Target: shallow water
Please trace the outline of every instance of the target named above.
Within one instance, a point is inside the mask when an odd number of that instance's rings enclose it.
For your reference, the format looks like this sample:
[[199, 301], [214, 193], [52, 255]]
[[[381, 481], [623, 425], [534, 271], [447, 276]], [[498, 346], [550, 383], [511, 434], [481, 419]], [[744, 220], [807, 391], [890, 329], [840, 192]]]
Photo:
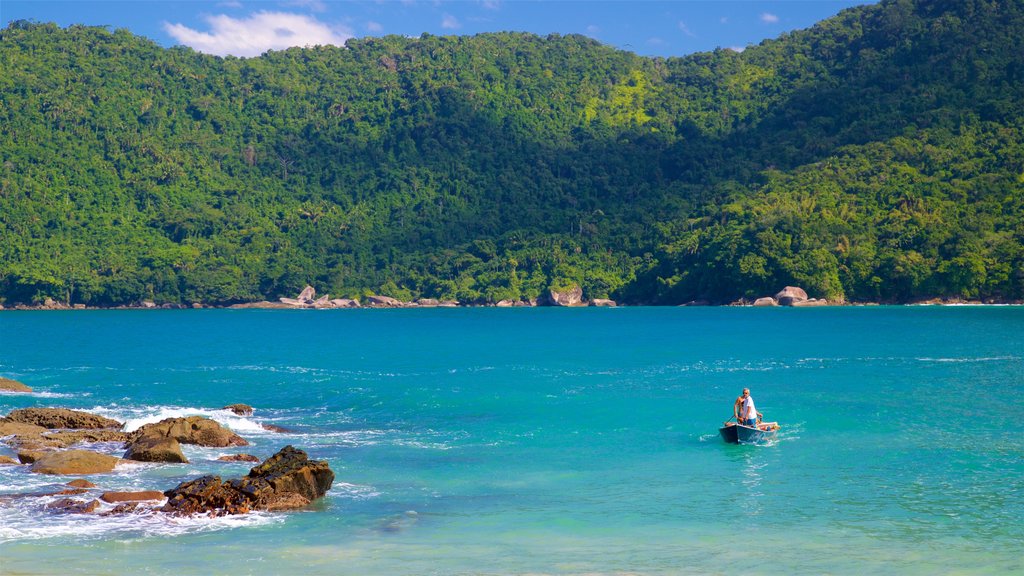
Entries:
[[[753, 573], [1000, 574], [1024, 572], [1019, 547], [1024, 538], [1024, 439], [1019, 432], [1024, 378], [1024, 307], [879, 307], [806, 309], [692, 308], [269, 311], [251, 310], [19, 312], [0, 313], [0, 374], [30, 384], [36, 395], [0, 394], [0, 414], [26, 406], [67, 406], [118, 418], [132, 428], [170, 416], [200, 414], [216, 419], [253, 442], [243, 449], [186, 448], [190, 465], [120, 465], [114, 474], [89, 477], [105, 489], [165, 489], [205, 473], [241, 477], [249, 466], [215, 461], [221, 454], [243, 451], [266, 457], [290, 443], [330, 463], [337, 477], [332, 491], [309, 511], [208, 520], [134, 516], [105, 519], [45, 514], [40, 499], [3, 500], [4, 495], [43, 490], [70, 479], [29, 475], [20, 467], [0, 467], [0, 572], [7, 574], [272, 574], [700, 574]], [[784, 426], [772, 446], [725, 446], [716, 432], [742, 387], [750, 387], [761, 412]], [[239, 401], [256, 406], [255, 416], [244, 419], [218, 408]], [[285, 435], [261, 430], [261, 422], [286, 427]]]

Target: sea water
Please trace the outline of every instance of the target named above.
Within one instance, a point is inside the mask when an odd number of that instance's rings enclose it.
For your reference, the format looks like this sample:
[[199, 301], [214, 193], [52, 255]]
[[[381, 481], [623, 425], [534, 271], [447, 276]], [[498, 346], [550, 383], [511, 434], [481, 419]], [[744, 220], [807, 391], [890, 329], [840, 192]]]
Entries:
[[[846, 307], [807, 309], [710, 308], [93, 311], [0, 313], [0, 374], [29, 384], [34, 394], [0, 394], [0, 415], [25, 407], [69, 407], [117, 418], [130, 429], [171, 416], [202, 415], [218, 421], [252, 442], [245, 448], [184, 448], [190, 464], [121, 463], [113, 473], [88, 477], [105, 490], [165, 489], [207, 473], [239, 478], [251, 465], [216, 461], [222, 454], [246, 452], [265, 458], [289, 443], [330, 464], [337, 477], [328, 495], [304, 511], [211, 518], [53, 514], [44, 508], [47, 499], [12, 496], [53, 489], [72, 478], [30, 474], [24, 466], [0, 466], [0, 574], [340, 574], [366, 575], [551, 574], [1024, 574], [1024, 525], [1024, 307]], [[726, 445], [716, 433], [743, 387], [749, 388], [761, 413], [782, 426], [775, 442], [762, 446]], [[256, 407], [253, 417], [241, 417], [220, 408], [239, 401]], [[92, 447], [119, 455], [118, 444]], [[262, 424], [281, 426], [288, 432], [267, 432]]]

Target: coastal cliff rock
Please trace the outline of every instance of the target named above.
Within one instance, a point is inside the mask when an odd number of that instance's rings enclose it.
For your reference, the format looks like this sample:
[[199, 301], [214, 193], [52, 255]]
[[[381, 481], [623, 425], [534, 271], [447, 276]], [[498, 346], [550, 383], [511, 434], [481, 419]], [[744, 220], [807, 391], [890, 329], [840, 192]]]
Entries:
[[212, 516], [247, 513], [251, 510], [281, 510], [299, 508], [324, 495], [333, 482], [334, 474], [326, 462], [309, 460], [305, 452], [289, 445], [252, 469], [248, 475], [240, 479], [221, 481], [220, 477], [210, 475], [186, 482], [163, 493], [169, 499], [160, 511], [182, 515], [207, 514]]
[[120, 428], [122, 423], [105, 417], [74, 410], [59, 408], [25, 408], [10, 412], [7, 417], [8, 421], [27, 423], [50, 429], [89, 429]]
[[0, 390], [11, 392], [21, 392], [25, 393], [32, 392], [32, 388], [20, 382], [8, 378], [0, 377]]
[[565, 290], [557, 290], [553, 288], [549, 290], [549, 303], [554, 306], [561, 306], [565, 307], [574, 306], [578, 306], [582, 304], [582, 290], [578, 285], [574, 285], [570, 288]]
[[784, 306], [791, 306], [799, 302], [802, 302], [808, 300], [808, 295], [803, 289], [798, 287], [786, 286], [779, 292], [774, 297], [778, 304]]
[[129, 444], [133, 443], [146, 436], [161, 438], [173, 438], [180, 443], [211, 447], [246, 446], [249, 442], [212, 420], [199, 416], [191, 416], [183, 418], [168, 418], [156, 423], [144, 425], [130, 435]]
[[56, 452], [46, 453], [35, 460], [30, 469], [32, 473], [63, 475], [83, 475], [112, 472], [119, 459], [112, 456], [84, 450], [67, 450]]
[[306, 303], [311, 303], [315, 300], [316, 296], [316, 291], [311, 285], [307, 285], [300, 293], [297, 298], [297, 299]]

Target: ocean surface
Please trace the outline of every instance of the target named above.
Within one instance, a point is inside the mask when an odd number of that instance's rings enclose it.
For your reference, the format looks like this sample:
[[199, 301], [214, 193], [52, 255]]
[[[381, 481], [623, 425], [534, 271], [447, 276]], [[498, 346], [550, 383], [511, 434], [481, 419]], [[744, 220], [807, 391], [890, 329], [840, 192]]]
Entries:
[[[78, 408], [124, 421], [129, 429], [170, 416], [203, 415], [221, 422], [253, 443], [238, 449], [184, 447], [190, 465], [120, 464], [114, 473], [88, 477], [105, 490], [167, 489], [200, 475], [243, 476], [251, 465], [215, 461], [219, 455], [244, 451], [265, 458], [289, 443], [329, 462], [337, 477], [327, 496], [305, 511], [218, 518], [177, 519], [151, 515], [55, 515], [44, 510], [45, 499], [3, 497], [46, 490], [72, 479], [29, 474], [23, 466], [0, 466], [0, 570], [2, 574], [604, 575], [745, 574], [1024, 574], [1024, 307], [844, 307], [807, 309], [714, 308], [94, 311], [0, 313], [0, 374], [33, 386], [34, 394], [0, 394], [0, 414], [30, 406]], [[760, 411], [783, 426], [775, 442], [764, 446], [725, 445], [716, 433], [743, 387], [749, 387]], [[253, 417], [239, 417], [220, 408], [239, 401], [256, 407]], [[283, 426], [288, 433], [267, 432], [260, 424]], [[120, 446], [95, 447], [119, 455]]]

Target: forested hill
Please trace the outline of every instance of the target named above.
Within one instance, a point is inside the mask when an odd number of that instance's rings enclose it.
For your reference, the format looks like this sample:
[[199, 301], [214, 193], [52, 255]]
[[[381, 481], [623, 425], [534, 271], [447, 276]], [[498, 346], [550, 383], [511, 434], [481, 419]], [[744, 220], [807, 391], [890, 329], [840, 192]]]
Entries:
[[13, 21], [0, 35], [0, 304], [29, 303], [51, 297], [64, 302], [106, 305], [141, 301], [227, 303], [292, 296], [308, 283], [337, 296], [437, 297], [479, 303], [535, 298], [549, 288], [580, 284], [586, 298], [612, 297], [630, 303], [726, 302], [800, 284], [813, 296], [833, 299], [899, 301], [936, 296], [1017, 300], [1024, 298], [1024, 2], [1005, 0], [881, 1], [742, 51], [721, 50], [679, 58], [644, 58], [579, 37], [505, 33], [463, 37], [393, 37], [353, 40], [346, 46], [292, 49], [247, 59], [209, 57], [185, 48], [166, 49], [122, 30]]

